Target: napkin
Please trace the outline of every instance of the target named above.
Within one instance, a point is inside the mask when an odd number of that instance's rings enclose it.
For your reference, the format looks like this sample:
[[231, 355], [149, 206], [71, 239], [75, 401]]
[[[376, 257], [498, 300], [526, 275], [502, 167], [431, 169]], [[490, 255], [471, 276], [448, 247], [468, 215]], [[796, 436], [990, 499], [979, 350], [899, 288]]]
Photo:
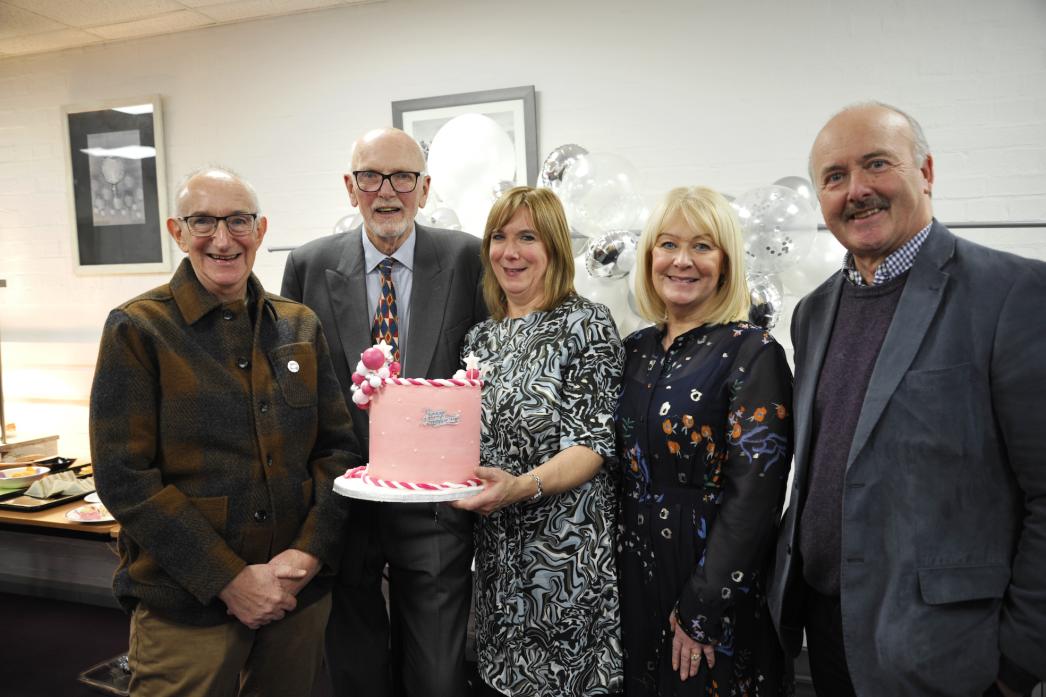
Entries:
[[25, 493], [29, 496], [44, 499], [59, 496], [86, 494], [95, 490], [95, 485], [92, 477], [77, 479], [75, 472], [67, 471], [43, 477], [32, 484]]

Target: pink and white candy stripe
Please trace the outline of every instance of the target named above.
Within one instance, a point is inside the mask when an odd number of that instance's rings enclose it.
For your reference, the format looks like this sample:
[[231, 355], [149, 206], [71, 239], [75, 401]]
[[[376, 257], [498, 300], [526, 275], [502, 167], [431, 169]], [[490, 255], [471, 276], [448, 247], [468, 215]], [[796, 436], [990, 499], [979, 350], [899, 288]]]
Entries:
[[370, 477], [366, 472], [367, 467], [361, 466], [348, 471], [343, 476], [348, 479], [359, 479], [365, 483], [373, 486], [404, 491], [443, 491], [459, 489], [469, 489], [482, 486], [481, 480], [475, 479], [469, 479], [463, 482], [446, 482], [439, 484], [431, 483], [403, 482]]
[[411, 385], [416, 386], [453, 387], [481, 387], [483, 383], [478, 379], [430, 379], [389, 377], [382, 380], [383, 384]]

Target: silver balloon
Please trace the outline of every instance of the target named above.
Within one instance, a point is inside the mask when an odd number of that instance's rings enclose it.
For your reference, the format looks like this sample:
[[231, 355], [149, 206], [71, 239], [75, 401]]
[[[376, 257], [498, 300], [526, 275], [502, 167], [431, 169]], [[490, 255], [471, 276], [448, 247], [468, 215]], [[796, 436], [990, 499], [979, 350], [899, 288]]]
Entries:
[[566, 144], [553, 149], [545, 159], [540, 171], [537, 186], [550, 189], [558, 194], [564, 172], [574, 163], [578, 156], [589, 154], [588, 150], [581, 146], [574, 144]]
[[601, 236], [593, 238], [585, 254], [586, 268], [590, 276], [600, 278], [625, 278], [635, 265], [638, 240], [638, 233], [627, 230], [613, 230]]
[[810, 204], [812, 210], [817, 211], [819, 207], [819, 203], [812, 185], [810, 181], [803, 177], [799, 176], [786, 176], [774, 182], [775, 185], [783, 186], [791, 189], [795, 191]]
[[732, 204], [740, 221], [745, 240], [745, 254], [746, 266], [752, 274], [775, 274], [800, 261], [810, 249], [817, 230], [817, 217], [807, 201], [794, 190], [779, 185], [771, 185], [750, 190], [738, 197]]
[[514, 181], [502, 180], [495, 184], [492, 189], [492, 200], [495, 201], [501, 197], [506, 192], [517, 185]]
[[780, 317], [782, 309], [783, 288], [780, 280], [776, 276], [760, 275], [749, 275], [748, 280], [751, 302], [749, 313], [749, 322], [768, 330], [774, 329]]
[[362, 215], [357, 211], [339, 219], [335, 224], [333, 228], [333, 234], [338, 234], [348, 232], [359, 227], [363, 221]]

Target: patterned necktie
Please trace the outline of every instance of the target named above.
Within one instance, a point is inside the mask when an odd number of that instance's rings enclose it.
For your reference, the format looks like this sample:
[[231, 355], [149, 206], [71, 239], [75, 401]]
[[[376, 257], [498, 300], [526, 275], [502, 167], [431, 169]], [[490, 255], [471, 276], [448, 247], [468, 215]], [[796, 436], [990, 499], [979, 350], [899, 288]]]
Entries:
[[372, 332], [372, 339], [375, 344], [383, 341], [391, 346], [394, 361], [400, 360], [396, 296], [391, 274], [394, 261], [391, 257], [387, 257], [378, 265], [381, 278], [381, 286], [379, 300], [373, 321]]

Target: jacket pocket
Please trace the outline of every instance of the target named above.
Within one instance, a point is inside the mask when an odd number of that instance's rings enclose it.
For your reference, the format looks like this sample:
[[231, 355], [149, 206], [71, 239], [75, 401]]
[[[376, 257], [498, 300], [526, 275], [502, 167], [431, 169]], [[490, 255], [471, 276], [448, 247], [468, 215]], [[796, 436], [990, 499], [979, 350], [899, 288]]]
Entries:
[[317, 405], [317, 366], [315, 352], [311, 343], [297, 343], [278, 347], [270, 352], [269, 359], [277, 382], [287, 404], [292, 407], [311, 407]]
[[924, 602], [930, 605], [939, 605], [989, 599], [1002, 599], [1010, 581], [1010, 567], [1000, 564], [953, 567], [922, 568], [917, 571], [920, 591]]
[[202, 515], [220, 536], [224, 537], [226, 530], [228, 510], [228, 497], [190, 497], [189, 501]]

